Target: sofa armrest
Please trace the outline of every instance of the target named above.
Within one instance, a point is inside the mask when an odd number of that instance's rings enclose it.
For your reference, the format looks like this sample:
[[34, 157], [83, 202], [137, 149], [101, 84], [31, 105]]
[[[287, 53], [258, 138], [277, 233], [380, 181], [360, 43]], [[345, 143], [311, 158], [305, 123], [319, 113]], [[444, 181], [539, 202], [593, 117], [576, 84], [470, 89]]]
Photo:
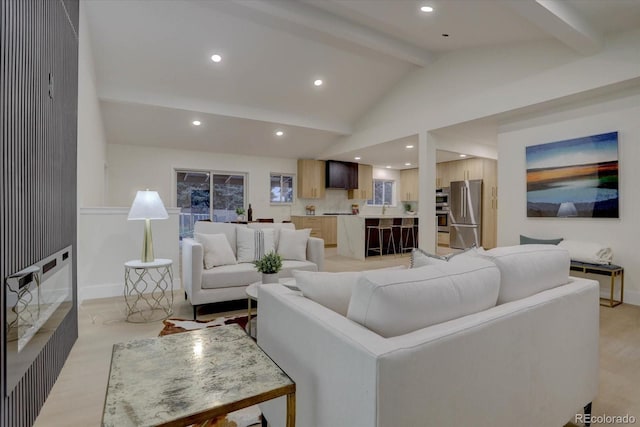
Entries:
[[307, 260], [311, 261], [317, 265], [318, 271], [324, 271], [324, 240], [320, 238], [310, 237], [307, 244]]
[[185, 238], [182, 242], [182, 285], [190, 301], [193, 302], [194, 289], [199, 290], [202, 282], [203, 262], [203, 246], [193, 239]]

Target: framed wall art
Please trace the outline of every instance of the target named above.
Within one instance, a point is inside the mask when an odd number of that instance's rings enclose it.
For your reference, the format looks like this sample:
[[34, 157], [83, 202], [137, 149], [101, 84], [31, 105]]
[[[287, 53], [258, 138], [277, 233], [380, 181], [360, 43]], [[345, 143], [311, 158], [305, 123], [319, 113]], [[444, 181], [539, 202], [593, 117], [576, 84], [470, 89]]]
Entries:
[[530, 146], [526, 147], [527, 187], [527, 217], [584, 217], [619, 218], [618, 155], [618, 131], [596, 135]]

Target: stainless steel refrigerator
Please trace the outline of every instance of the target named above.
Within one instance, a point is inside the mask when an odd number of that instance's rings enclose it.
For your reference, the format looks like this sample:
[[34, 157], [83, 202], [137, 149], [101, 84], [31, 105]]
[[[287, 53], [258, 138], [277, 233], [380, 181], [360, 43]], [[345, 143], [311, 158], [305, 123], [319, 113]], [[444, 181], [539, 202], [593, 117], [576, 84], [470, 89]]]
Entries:
[[450, 223], [450, 247], [460, 249], [470, 248], [474, 245], [480, 248], [482, 240], [481, 235], [482, 213], [482, 180], [466, 180], [464, 181], [455, 181], [450, 183], [450, 195], [449, 199], [450, 211], [449, 215]]

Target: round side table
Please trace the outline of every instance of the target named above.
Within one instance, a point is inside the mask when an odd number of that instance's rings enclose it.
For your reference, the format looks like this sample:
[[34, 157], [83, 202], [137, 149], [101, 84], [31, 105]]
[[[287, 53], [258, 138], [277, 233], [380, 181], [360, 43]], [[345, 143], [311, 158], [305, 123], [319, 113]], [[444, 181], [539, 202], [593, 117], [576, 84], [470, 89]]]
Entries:
[[[248, 335], [257, 338], [257, 321], [256, 324], [256, 331], [254, 332], [255, 336], [252, 335], [251, 317], [252, 313], [252, 300], [258, 302], [258, 290], [259, 286], [263, 285], [261, 281], [253, 283], [246, 288], [246, 293], [248, 302], [247, 331]], [[297, 290], [294, 284], [296, 280], [291, 277], [287, 278], [280, 278], [279, 283], [291, 289]]]
[[125, 280], [124, 295], [127, 308], [127, 315], [126, 320], [130, 322], [146, 322], [164, 319], [173, 314], [173, 282], [172, 259], [156, 259], [151, 262], [142, 262], [138, 260], [129, 261], [124, 264], [125, 270]]

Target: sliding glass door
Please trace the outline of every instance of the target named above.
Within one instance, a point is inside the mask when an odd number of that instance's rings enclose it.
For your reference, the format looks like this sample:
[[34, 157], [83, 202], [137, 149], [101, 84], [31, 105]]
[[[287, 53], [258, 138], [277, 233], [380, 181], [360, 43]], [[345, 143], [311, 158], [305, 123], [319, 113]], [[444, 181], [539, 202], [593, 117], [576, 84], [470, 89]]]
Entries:
[[177, 206], [181, 208], [180, 219], [180, 238], [193, 237], [193, 229], [196, 221], [205, 220], [210, 220], [218, 222], [236, 221], [237, 217], [236, 209], [240, 208], [245, 209], [246, 189], [246, 174], [240, 173], [229, 173], [209, 171], [199, 171], [177, 170], [176, 175], [176, 194]]

